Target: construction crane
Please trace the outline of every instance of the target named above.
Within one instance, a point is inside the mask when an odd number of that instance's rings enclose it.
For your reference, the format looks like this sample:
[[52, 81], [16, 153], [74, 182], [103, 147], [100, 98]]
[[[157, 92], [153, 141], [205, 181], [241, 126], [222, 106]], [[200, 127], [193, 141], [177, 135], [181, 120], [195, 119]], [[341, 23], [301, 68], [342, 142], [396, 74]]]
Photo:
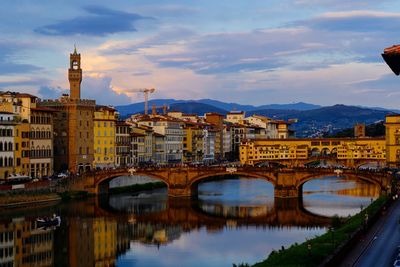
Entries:
[[153, 93], [155, 92], [155, 88], [144, 88], [142, 89], [137, 89], [131, 90], [129, 91], [136, 92], [142, 92], [144, 95], [144, 101], [145, 99], [144, 104], [145, 104], [144, 111], [147, 116], [148, 112], [148, 101], [149, 93]]

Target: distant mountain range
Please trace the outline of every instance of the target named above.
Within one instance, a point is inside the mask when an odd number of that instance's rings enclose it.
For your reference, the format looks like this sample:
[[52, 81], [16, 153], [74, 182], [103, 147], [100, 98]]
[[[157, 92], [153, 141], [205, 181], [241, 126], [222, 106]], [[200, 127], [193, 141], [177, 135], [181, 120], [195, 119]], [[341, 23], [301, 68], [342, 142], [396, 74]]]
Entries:
[[[243, 105], [235, 103], [227, 103], [211, 99], [191, 100], [157, 99], [149, 101], [149, 109], [154, 103], [157, 107], [157, 111], [161, 113], [162, 105], [166, 104], [170, 111], [181, 111], [184, 113], [203, 115], [207, 112], [217, 112], [224, 115], [232, 110], [240, 110], [245, 111], [248, 116], [255, 114], [262, 115], [276, 119], [298, 119], [298, 122], [292, 125], [291, 128], [296, 131], [297, 137], [316, 136], [320, 136], [323, 134], [331, 134], [347, 128], [351, 128], [356, 123], [363, 123], [370, 124], [384, 120], [386, 114], [394, 113], [393, 111], [381, 108], [371, 108], [355, 106], [337, 105], [324, 107], [320, 106], [301, 102], [289, 104], [276, 104], [257, 106], [247, 105]], [[121, 106], [116, 107], [123, 119], [132, 114], [139, 113], [143, 113], [144, 102]]]
[[[160, 99], [149, 100], [149, 108], [150, 110], [153, 104], [159, 107], [163, 106], [164, 104], [170, 107], [170, 110], [174, 110], [182, 107], [182, 104], [186, 105], [188, 104], [192, 105], [196, 105], [197, 109], [200, 113], [197, 114], [202, 115], [206, 112], [213, 112], [210, 110], [206, 110], [211, 106], [220, 109], [219, 113], [225, 114], [228, 112], [233, 110], [250, 111], [262, 109], [294, 110], [310, 110], [319, 108], [322, 106], [300, 102], [296, 103], [288, 104], [274, 104], [258, 106], [237, 104], [238, 103], [228, 103], [216, 100], [209, 99], [191, 100]], [[143, 113], [144, 107], [144, 102], [140, 102], [122, 106], [116, 106], [117, 110], [120, 112], [121, 116], [125, 117], [132, 114], [139, 113]], [[199, 104], [204, 104], [204, 113]]]

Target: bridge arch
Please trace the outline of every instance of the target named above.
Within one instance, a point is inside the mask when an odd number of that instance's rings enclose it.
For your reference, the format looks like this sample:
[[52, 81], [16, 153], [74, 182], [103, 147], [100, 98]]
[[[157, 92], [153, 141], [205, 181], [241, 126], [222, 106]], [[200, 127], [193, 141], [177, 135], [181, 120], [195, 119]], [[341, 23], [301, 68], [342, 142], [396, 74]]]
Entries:
[[331, 152], [329, 148], [325, 147], [321, 149], [320, 155], [323, 157], [327, 157], [331, 155]]
[[110, 173], [110, 175], [104, 175], [98, 179], [94, 181], [94, 186], [99, 194], [108, 192], [109, 184], [110, 182], [116, 178], [123, 176], [133, 177], [134, 176], [143, 176], [151, 178], [153, 178], [158, 181], [164, 183], [169, 189], [170, 185], [166, 179], [162, 176], [153, 173], [141, 172], [135, 172], [132, 176], [130, 172], [126, 171], [127, 172], [115, 173]]
[[313, 147], [315, 148], [312, 148], [310, 152], [311, 152], [310, 155], [311, 153], [311, 157], [317, 157], [321, 155], [321, 152], [319, 148], [317, 147]]
[[[228, 173], [226, 171], [222, 172], [219, 172], [203, 174], [197, 176], [192, 179], [189, 185], [192, 192], [196, 192], [198, 187], [199, 183], [209, 181], [214, 179], [211, 177], [224, 177], [241, 176], [247, 178], [258, 179], [262, 179], [270, 183], [275, 187], [276, 183], [276, 178], [272, 176], [267, 175], [263, 175], [259, 173], [243, 172], [239, 171], [239, 172]], [[217, 179], [220, 180], [224, 180], [222, 179]]]
[[[359, 173], [353, 174], [348, 174], [344, 173], [344, 176], [354, 180], [360, 180], [368, 182], [376, 185], [379, 186], [380, 190], [382, 190], [383, 186], [380, 181], [377, 180], [367, 176], [368, 175], [357, 174]], [[311, 180], [314, 180], [320, 178], [329, 176], [333, 176], [332, 174], [330, 175], [326, 173], [321, 173], [317, 174], [314, 174], [303, 177], [296, 185], [296, 188], [300, 191], [298, 192], [302, 192], [303, 185], [307, 182]], [[337, 179], [342, 179], [339, 177], [337, 177]]]

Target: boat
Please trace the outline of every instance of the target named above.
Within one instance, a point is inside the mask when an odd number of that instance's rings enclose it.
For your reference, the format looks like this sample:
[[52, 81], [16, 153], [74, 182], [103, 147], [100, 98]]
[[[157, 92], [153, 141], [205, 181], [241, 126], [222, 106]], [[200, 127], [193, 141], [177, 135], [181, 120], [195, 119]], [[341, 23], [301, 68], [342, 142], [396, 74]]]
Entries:
[[36, 221], [37, 223], [37, 227], [40, 228], [45, 228], [55, 226], [60, 226], [61, 222], [61, 217], [54, 214], [53, 215], [52, 217], [40, 218], [39, 217]]
[[28, 176], [19, 174], [10, 174], [5, 181], [5, 184], [19, 184], [28, 182], [32, 180], [32, 178]]

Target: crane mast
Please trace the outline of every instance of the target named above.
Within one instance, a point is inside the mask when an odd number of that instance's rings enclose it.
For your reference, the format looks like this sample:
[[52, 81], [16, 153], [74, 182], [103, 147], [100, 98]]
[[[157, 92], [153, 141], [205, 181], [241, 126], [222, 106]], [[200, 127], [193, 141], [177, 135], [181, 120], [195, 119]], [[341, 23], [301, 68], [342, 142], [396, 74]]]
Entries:
[[155, 92], [155, 88], [145, 88], [141, 89], [135, 89], [131, 91], [136, 92], [142, 92], [144, 95], [144, 114], [147, 115], [148, 113], [148, 104], [149, 94], [153, 93]]

